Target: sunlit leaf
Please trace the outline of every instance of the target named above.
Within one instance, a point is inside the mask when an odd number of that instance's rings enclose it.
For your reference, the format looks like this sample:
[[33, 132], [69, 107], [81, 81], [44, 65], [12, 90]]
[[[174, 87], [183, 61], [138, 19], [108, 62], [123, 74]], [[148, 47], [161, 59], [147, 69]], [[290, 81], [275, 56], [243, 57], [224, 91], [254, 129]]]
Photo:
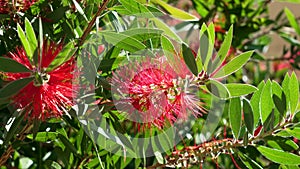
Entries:
[[232, 39], [233, 35], [233, 26], [231, 26], [226, 35], [224, 41], [223, 41], [221, 46], [217, 54], [217, 59], [216, 57], [217, 64], [213, 66], [215, 67], [213, 68], [215, 68], [219, 67], [224, 61], [226, 57], [231, 46]]
[[281, 150], [274, 149], [263, 146], [258, 146], [257, 149], [260, 153], [268, 159], [272, 161], [280, 164], [293, 165], [299, 165], [300, 163], [300, 156], [287, 152], [285, 152]]
[[265, 83], [263, 80], [258, 86], [258, 90], [255, 92], [254, 93], [251, 98], [250, 102], [253, 109], [254, 122], [255, 128], [258, 123], [261, 116], [260, 113], [261, 115], [261, 107], [259, 106], [260, 104], [260, 100], [263, 87], [264, 89]]
[[284, 9], [284, 10], [287, 17], [290, 23], [290, 24], [295, 30], [298, 35], [300, 35], [300, 27], [293, 13], [287, 8]]
[[180, 43], [182, 42], [181, 38], [169, 27], [163, 22], [157, 18], [150, 18], [151, 21], [154, 22], [156, 26], [160, 29], [164, 31], [164, 34]]
[[56, 68], [67, 61], [73, 56], [74, 56], [75, 52], [77, 51], [77, 47], [74, 47], [74, 46], [73, 42], [69, 42], [66, 46], [64, 46], [62, 50], [60, 52], [51, 63], [47, 68], [47, 72], [48, 71], [52, 70]]
[[27, 56], [30, 62], [31, 61], [32, 63], [33, 59], [33, 54], [34, 52], [31, 46], [29, 41], [26, 36], [23, 30], [19, 24], [17, 26], [18, 35], [21, 41]]
[[146, 46], [142, 43], [135, 39], [131, 37], [120, 33], [106, 31], [102, 31], [101, 30], [100, 35], [102, 35], [107, 42], [112, 44], [122, 49], [126, 50], [130, 52], [134, 52], [139, 51], [146, 48]]
[[262, 90], [260, 102], [261, 104], [260, 103], [261, 109], [261, 119], [263, 123], [265, 122], [268, 117], [271, 113], [274, 106], [274, 104], [272, 100], [272, 89], [271, 82], [269, 79], [266, 84]]
[[286, 131], [294, 137], [298, 139], [300, 139], [300, 127], [296, 127], [292, 129], [287, 128]]
[[230, 83], [229, 84], [225, 84], [225, 85], [227, 88], [232, 98], [233, 97], [237, 97], [245, 95], [250, 94], [258, 90], [257, 88], [251, 85], [247, 84]]
[[161, 0], [153, 0], [150, 2], [155, 3], [159, 5], [163, 8], [173, 17], [177, 19], [180, 19], [186, 21], [197, 21], [198, 19], [197, 17], [186, 12], [180, 9], [174, 7]]
[[217, 72], [213, 77], [214, 78], [218, 78], [225, 77], [235, 72], [240, 69], [243, 65], [245, 65], [253, 53], [253, 51], [250, 51], [243, 53], [237, 56], [232, 60], [230, 61]]
[[25, 28], [26, 36], [28, 39], [28, 41], [30, 45], [32, 51], [35, 51], [37, 48], [38, 44], [36, 36], [33, 28], [30, 22], [26, 17], [25, 19]]
[[293, 72], [290, 78], [289, 84], [290, 96], [290, 105], [291, 113], [293, 113], [294, 114], [296, 109], [298, 105], [299, 99], [299, 85], [297, 77], [295, 73], [296, 72]]

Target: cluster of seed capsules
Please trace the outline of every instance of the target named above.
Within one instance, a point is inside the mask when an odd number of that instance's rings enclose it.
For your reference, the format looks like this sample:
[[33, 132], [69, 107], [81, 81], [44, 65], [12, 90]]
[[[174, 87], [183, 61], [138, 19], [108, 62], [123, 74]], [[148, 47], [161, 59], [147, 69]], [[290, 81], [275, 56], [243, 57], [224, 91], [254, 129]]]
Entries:
[[234, 147], [234, 140], [229, 138], [227, 139], [217, 140], [200, 144], [201, 145], [194, 146], [190, 146], [186, 147], [182, 150], [177, 150], [172, 152], [172, 154], [166, 157], [166, 166], [172, 168], [180, 167], [181, 168], [185, 168], [189, 166], [190, 165], [195, 165], [203, 163], [204, 159], [209, 156], [213, 159], [215, 159], [221, 154], [232, 154], [233, 152], [232, 147]]

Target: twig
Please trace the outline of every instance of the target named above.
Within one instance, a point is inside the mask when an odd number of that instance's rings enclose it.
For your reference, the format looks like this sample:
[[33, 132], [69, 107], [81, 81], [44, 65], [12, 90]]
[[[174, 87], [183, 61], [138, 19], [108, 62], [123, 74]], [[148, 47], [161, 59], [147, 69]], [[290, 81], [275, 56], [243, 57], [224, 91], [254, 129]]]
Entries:
[[109, 1], [110, 0], [104, 0], [102, 4], [98, 9], [98, 10], [92, 19], [89, 23], [87, 27], [84, 31], [83, 35], [81, 37], [77, 46], [79, 47], [79, 46], [83, 45], [83, 44], [91, 30], [96, 21], [97, 17], [100, 16], [101, 13], [105, 10], [107, 5]]
[[[243, 147], [245, 146], [243, 140], [235, 140], [231, 138], [226, 138], [228, 139], [215, 140], [208, 142], [200, 144], [201, 145], [187, 147], [182, 150], [178, 151], [178, 150], [174, 151], [170, 156], [166, 158], [166, 163], [164, 164], [155, 164], [152, 166], [147, 167], [147, 169], [152, 169], [154, 168], [170, 166], [177, 167], [181, 164], [184, 164], [184, 160], [185, 161], [185, 165], [190, 165], [188, 161], [194, 161], [193, 165], [202, 163], [202, 158], [204, 158], [208, 155], [212, 155], [212, 159], [216, 159], [220, 153], [226, 153], [230, 154], [230, 152], [238, 147]], [[266, 132], [256, 137], [253, 137], [248, 140], [248, 144], [250, 145], [254, 145], [255, 147], [255, 142], [257, 142], [265, 138], [266, 137], [271, 135], [280, 130], [284, 129], [289, 125], [293, 126], [294, 124], [290, 122], [287, 121], [269, 131]], [[216, 154], [218, 155], [213, 155]]]
[[[246, 39], [242, 42], [242, 46], [243, 46], [251, 42], [260, 37], [270, 33], [272, 30], [275, 30], [289, 23], [290, 22], [283, 22], [282, 24], [275, 26], [265, 30], [263, 30], [253, 35], [254, 36], [248, 39]], [[296, 20], [300, 20], [300, 17], [297, 17]]]

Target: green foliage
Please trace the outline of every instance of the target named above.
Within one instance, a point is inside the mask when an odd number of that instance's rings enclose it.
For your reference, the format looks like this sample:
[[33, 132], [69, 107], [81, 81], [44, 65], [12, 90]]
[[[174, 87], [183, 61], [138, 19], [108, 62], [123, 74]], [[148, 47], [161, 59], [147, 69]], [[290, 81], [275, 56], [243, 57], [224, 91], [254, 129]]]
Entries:
[[[149, 167], [200, 168], [214, 168], [217, 161], [219, 168], [296, 168], [300, 165], [299, 146], [300, 135], [299, 86], [300, 43], [297, 36], [292, 36], [286, 27], [292, 28], [300, 36], [299, 19], [286, 7], [273, 20], [269, 15], [269, 1], [193, 0], [191, 4], [181, 5], [182, 1], [142, 0], [99, 0], [76, 1], [78, 0], [48, 1], [40, 0], [26, 10], [15, 8], [8, 13], [0, 13], [0, 124], [0, 151], [3, 155], [0, 160], [3, 169], [8, 168], [144, 168]], [[170, 120], [162, 128], [151, 126], [153, 122], [144, 126], [127, 118], [125, 110], [119, 111], [114, 91], [122, 91], [111, 83], [116, 72], [128, 64], [145, 58], [167, 62], [166, 68], [167, 72], [173, 75], [171, 69], [178, 74], [178, 79], [172, 81], [173, 88], [162, 91], [160, 97], [165, 97], [176, 103], [177, 97], [172, 98], [174, 93], [189, 104], [196, 104], [200, 109], [187, 110], [180, 102], [174, 106], [182, 112], [186, 111], [192, 115], [181, 116], [170, 107], [170, 114], [176, 114], [174, 122]], [[43, 120], [28, 120], [31, 114], [27, 110], [36, 103], [29, 104], [22, 109], [15, 110], [14, 98], [25, 86], [38, 80], [35, 76], [38, 71], [47, 72], [54, 71], [74, 56], [81, 77], [77, 79], [83, 87], [74, 93], [76, 102], [73, 107], [65, 107], [58, 105], [65, 113], [62, 117], [50, 118]], [[48, 39], [64, 45], [62, 50], [45, 70], [40, 70], [40, 57], [43, 50], [43, 43], [48, 43]], [[270, 31], [278, 35], [288, 43], [288, 47], [283, 47], [277, 58], [270, 57], [265, 51], [271, 43]], [[33, 70], [9, 57], [8, 52], [16, 53], [16, 47], [23, 47]], [[6, 79], [9, 73], [27, 73], [28, 77], [15, 80]], [[192, 74], [182, 75], [182, 64], [185, 64]], [[282, 63], [287, 63], [288, 67], [281, 69]], [[150, 77], [140, 80], [146, 84]], [[289, 2], [300, 3], [296, 0], [290, 0]], [[141, 99], [138, 104], [147, 102]], [[165, 104], [161, 99], [158, 104]], [[195, 103], [196, 97], [201, 98]], [[147, 66], [136, 64], [143, 68]], [[55, 93], [61, 96], [65, 93]]]

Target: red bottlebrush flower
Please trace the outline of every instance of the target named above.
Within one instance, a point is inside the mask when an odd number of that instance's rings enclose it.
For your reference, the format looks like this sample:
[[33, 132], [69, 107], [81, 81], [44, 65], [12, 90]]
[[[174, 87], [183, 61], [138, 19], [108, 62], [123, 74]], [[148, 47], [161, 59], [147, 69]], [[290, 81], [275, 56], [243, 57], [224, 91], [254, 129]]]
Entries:
[[204, 111], [202, 104], [195, 94], [196, 92], [190, 90], [198, 90], [197, 86], [193, 84], [195, 78], [182, 60], [178, 66], [176, 72], [169, 63], [162, 57], [153, 60], [147, 59], [139, 63], [135, 62], [122, 67], [116, 71], [112, 80], [113, 89], [113, 93], [117, 95], [115, 98], [115, 104], [119, 111], [127, 112], [128, 118], [136, 123], [138, 127], [149, 128], [153, 125], [161, 129], [168, 124], [173, 124], [178, 119], [187, 119], [189, 110], [195, 116], [201, 115]]
[[18, 0], [14, 1], [6, 0], [0, 0], [0, 12], [1, 14], [5, 14], [16, 11], [21, 11], [23, 12], [29, 9], [37, 0]]
[[51, 117], [57, 117], [61, 116], [64, 112], [66, 108], [73, 105], [73, 87], [72, 83], [73, 73], [75, 66], [73, 57], [68, 61], [60, 65], [53, 70], [47, 72], [46, 69], [55, 58], [62, 49], [62, 44], [58, 44], [51, 42], [50, 43], [44, 42], [43, 49], [40, 58], [43, 59], [39, 61], [40, 65], [37, 67], [31, 65], [29, 60], [26, 55], [24, 48], [17, 48], [16, 53], [9, 53], [7, 56], [22, 64], [29, 69], [33, 71], [33, 73], [5, 73], [5, 80], [10, 81], [16, 80], [27, 77], [32, 76], [36, 78], [23, 88], [19, 93], [12, 97], [13, 103], [16, 108], [21, 109], [25, 108], [27, 114], [30, 119], [39, 119], [44, 120]]

